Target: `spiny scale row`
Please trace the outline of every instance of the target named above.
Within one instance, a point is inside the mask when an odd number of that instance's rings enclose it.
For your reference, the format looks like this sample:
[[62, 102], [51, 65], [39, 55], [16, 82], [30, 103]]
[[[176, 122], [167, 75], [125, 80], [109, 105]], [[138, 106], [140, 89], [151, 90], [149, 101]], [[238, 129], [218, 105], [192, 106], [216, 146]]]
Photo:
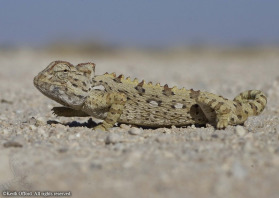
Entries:
[[[164, 86], [160, 85], [160, 83], [157, 83], [155, 86], [158, 87], [162, 88], [166, 91], [179, 90], [179, 89], [175, 86], [171, 88], [170, 89], [166, 83]], [[128, 78], [127, 76], [126, 80], [134, 83], [138, 83], [138, 85], [136, 85], [141, 87], [145, 84], [146, 84], [144, 80], [143, 80], [139, 83], [137, 78], [136, 78], [132, 81], [129, 76]], [[117, 77], [116, 76], [115, 72], [114, 72], [110, 74], [107, 72], [103, 75], [108, 75], [113, 77], [119, 81], [123, 80], [124, 78], [124, 76], [122, 74]], [[148, 82], [147, 85], [149, 85], [154, 86], [153, 83], [152, 82]], [[184, 87], [181, 89], [180, 90], [185, 90], [186, 92], [186, 90]]]

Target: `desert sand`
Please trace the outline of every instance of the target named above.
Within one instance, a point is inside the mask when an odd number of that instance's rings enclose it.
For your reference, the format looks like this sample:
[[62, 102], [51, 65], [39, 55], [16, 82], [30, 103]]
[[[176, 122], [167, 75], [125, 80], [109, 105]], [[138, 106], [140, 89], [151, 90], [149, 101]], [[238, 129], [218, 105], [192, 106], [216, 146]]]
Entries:
[[[266, 49], [243, 49], [231, 50], [209, 49], [179, 50], [155, 52], [145, 52], [133, 50], [121, 50], [108, 53], [51, 53], [47, 51], [20, 48], [13, 50], [0, 50], [0, 190], [15, 192], [23, 191], [27, 193], [42, 192], [48, 193], [61, 192], [70, 192], [72, 197], [153, 197], [251, 197], [256, 198], [265, 197], [274, 198], [279, 196], [279, 50], [270, 48]], [[151, 129], [136, 128], [126, 125], [115, 127], [108, 132], [94, 131], [88, 127], [89, 118], [62, 118], [52, 115], [51, 108], [60, 105], [41, 94], [33, 85], [33, 77], [53, 60], [65, 60], [74, 64], [90, 61], [96, 63], [96, 74], [115, 72], [147, 81], [169, 85], [207, 91], [232, 99], [241, 92], [250, 89], [260, 89], [267, 95], [268, 104], [263, 113], [256, 117], [250, 117], [243, 126], [230, 126], [223, 130], [217, 130], [211, 125], [199, 128], [194, 126]]]

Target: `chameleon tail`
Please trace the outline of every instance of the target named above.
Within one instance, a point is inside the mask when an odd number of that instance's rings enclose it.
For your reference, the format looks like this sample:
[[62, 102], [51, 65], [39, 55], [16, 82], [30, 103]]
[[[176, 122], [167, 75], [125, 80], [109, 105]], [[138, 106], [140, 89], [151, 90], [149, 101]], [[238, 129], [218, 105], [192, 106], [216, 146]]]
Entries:
[[245, 116], [252, 116], [259, 115], [264, 109], [267, 103], [267, 99], [263, 92], [259, 90], [249, 90], [239, 94], [239, 95], [235, 97], [233, 101], [235, 102], [237, 106], [241, 106], [242, 112], [243, 113], [247, 115]]

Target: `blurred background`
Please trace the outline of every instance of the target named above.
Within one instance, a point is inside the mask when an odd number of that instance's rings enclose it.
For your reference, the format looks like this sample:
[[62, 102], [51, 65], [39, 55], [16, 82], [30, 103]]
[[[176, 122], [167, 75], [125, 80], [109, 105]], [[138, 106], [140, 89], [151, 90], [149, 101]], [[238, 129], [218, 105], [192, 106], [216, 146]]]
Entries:
[[0, 65], [1, 69], [0, 76], [6, 82], [13, 83], [16, 75], [18, 79], [29, 79], [27, 87], [33, 87], [32, 82], [33, 77], [53, 60], [66, 60], [75, 64], [89, 61], [97, 63], [96, 73], [115, 72], [156, 82], [166, 83], [223, 94], [228, 97], [234, 97], [237, 92], [247, 89], [261, 89], [278, 76], [279, 54], [279, 11], [279, 2], [274, 0], [267, 1], [253, 0], [241, 1], [243, 0], [225, 1], [216, 0], [206, 1], [183, 0], [168, 1], [164, 0], [158, 1], [143, 0], [139, 1], [124, 0], [120, 1], [61, 0], [39, 1], [35, 0], [17, 1], [0, 1]]
[[240, 0], [228, 1], [215, 0], [207, 1], [181, 0], [170, 1], [166, 0], [156, 1], [145, 0], [139, 1], [124, 0], [120, 1], [98, 1], [82, 0], [38, 1], [34, 0], [20, 1], [7, 1], [1, 0], [0, 13], [0, 48], [27, 47], [63, 47], [82, 47], [91, 50], [96, 48], [102, 50], [107, 47], [114, 48], [122, 48], [126, 47], [156, 49], [212, 46], [217, 47], [240, 47], [279, 46], [279, 27], [278, 23], [279, 15], [279, 2], [275, 0], [264, 1], [256, 0], [250, 0], [244, 1]]
[[[279, 147], [278, 143], [279, 123], [279, 1], [273, 0], [209, 0], [143, 0], [139, 1], [127, 0], [114, 1], [72, 0], [49, 0], [45, 1], [31, 0], [0, 0], [0, 189], [15, 176], [9, 165], [9, 157], [14, 155], [19, 168], [34, 190], [71, 190], [74, 197], [116, 197], [203, 197], [278, 197], [279, 175]], [[108, 145], [104, 142], [111, 137], [104, 133], [96, 133], [86, 127], [70, 127], [52, 123], [88, 122], [88, 118], [63, 118], [53, 115], [51, 109], [59, 104], [40, 93], [33, 85], [33, 78], [53, 60], [64, 60], [76, 64], [89, 61], [96, 63], [96, 75], [114, 72], [149, 82], [158, 83], [190, 89], [206, 91], [232, 99], [241, 92], [250, 89], [260, 89], [267, 95], [268, 104], [263, 113], [247, 122], [244, 132], [234, 131], [234, 127], [228, 127], [228, 130], [215, 131], [213, 127], [203, 128], [192, 127], [151, 130], [144, 131], [137, 135], [129, 135], [125, 128], [115, 128], [116, 136], [112, 136], [116, 143]], [[6, 143], [19, 148], [4, 148]]]

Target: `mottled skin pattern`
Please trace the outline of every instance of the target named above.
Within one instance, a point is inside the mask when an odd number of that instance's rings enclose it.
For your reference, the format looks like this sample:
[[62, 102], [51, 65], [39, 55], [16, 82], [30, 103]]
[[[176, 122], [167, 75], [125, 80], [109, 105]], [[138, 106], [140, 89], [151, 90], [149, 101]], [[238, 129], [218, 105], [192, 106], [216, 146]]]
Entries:
[[213, 124], [219, 129], [232, 125], [243, 124], [249, 116], [254, 116], [260, 114], [265, 107], [267, 102], [266, 97], [261, 91], [255, 90], [246, 91], [238, 95], [233, 101], [214, 94], [206, 92], [182, 89], [176, 87], [170, 88], [166, 85], [161, 87], [159, 84], [154, 85], [151, 83], [139, 82], [135, 78], [132, 82], [129, 78], [125, 78], [121, 75], [117, 77], [114, 73], [95, 76], [95, 63], [83, 63], [75, 66], [65, 61], [54, 61], [34, 78], [34, 84], [43, 94], [59, 103], [65, 107], [54, 107], [53, 111], [56, 115], [69, 117], [74, 116], [90, 116], [104, 120], [102, 124], [98, 125], [95, 129], [106, 130], [114, 126], [115, 123], [123, 123], [147, 127], [158, 127], [183, 126], [193, 124], [203, 125], [207, 123]]

